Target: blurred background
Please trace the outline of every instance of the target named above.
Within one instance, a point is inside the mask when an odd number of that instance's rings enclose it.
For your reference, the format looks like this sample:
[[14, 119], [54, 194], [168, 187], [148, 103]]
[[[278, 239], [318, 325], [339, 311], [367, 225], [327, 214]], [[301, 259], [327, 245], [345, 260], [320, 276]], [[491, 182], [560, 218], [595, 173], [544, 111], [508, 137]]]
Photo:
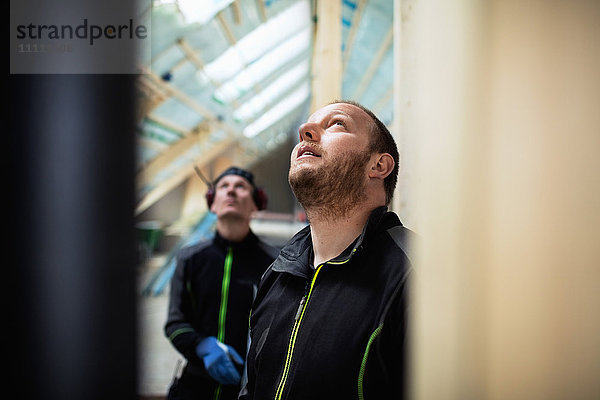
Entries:
[[[107, 68], [112, 55], [84, 61], [77, 73], [26, 73], [11, 69], [9, 76], [9, 272], [11, 321], [15, 379], [36, 384], [20, 385], [24, 398], [164, 398], [179, 358], [162, 333], [175, 251], [212, 235], [215, 220], [203, 200], [207, 184], [231, 163], [251, 170], [269, 197], [268, 208], [256, 215], [251, 228], [265, 240], [279, 247], [307, 222], [286, 181], [290, 150], [297, 142], [297, 128], [316, 109], [336, 99], [353, 99], [374, 111], [395, 136], [401, 155], [399, 182], [391, 208], [421, 238], [416, 249], [411, 332], [411, 398], [421, 399], [600, 399], [600, 37], [600, 3], [592, 0], [563, 1], [317, 0], [157, 0], [116, 5], [116, 15], [142, 15], [148, 29], [143, 63], [131, 55], [139, 51], [135, 44], [118, 55], [135, 73], [113, 73]], [[69, 14], [78, 21], [94, 12], [92, 3], [54, 0], [26, 10], [32, 21], [47, 19], [48, 13]], [[57, 67], [73, 65], [73, 58], [55, 60]], [[89, 72], [106, 62], [107, 73]]]

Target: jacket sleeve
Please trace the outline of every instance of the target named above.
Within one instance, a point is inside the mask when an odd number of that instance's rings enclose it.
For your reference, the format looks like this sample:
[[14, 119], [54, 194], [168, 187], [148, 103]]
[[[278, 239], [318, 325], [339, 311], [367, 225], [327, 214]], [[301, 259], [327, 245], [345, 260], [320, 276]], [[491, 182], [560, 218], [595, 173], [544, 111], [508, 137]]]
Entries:
[[199, 334], [193, 327], [191, 322], [192, 302], [192, 295], [189, 291], [186, 283], [189, 279], [187, 271], [187, 263], [189, 258], [178, 256], [175, 271], [171, 281], [171, 286], [167, 320], [164, 327], [164, 333], [176, 350], [182, 354], [185, 358], [194, 363], [200, 363], [201, 361], [195, 351], [197, 345], [204, 337]]
[[385, 322], [377, 348], [377, 357], [381, 375], [388, 388], [394, 388], [389, 390], [394, 393], [394, 398], [402, 399], [406, 398], [407, 376], [409, 335], [408, 323], [410, 322], [410, 274], [407, 274], [406, 280], [404, 281], [398, 294], [395, 298]]

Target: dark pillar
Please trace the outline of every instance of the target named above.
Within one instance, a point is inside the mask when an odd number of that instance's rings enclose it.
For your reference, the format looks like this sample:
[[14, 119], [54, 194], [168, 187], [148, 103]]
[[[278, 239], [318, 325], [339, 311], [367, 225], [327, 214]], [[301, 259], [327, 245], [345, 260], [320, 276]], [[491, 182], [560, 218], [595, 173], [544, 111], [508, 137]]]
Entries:
[[9, 345], [15, 352], [15, 360], [6, 366], [17, 373], [19, 398], [72, 399], [133, 399], [136, 391], [135, 251], [133, 226], [134, 134], [134, 75], [14, 75], [9, 78], [9, 119], [11, 206], [5, 210], [11, 221], [9, 234], [14, 241], [9, 250], [14, 257], [7, 267], [10, 278], [4, 282], [11, 290], [8, 306], [16, 315], [9, 327]]
[[9, 184], [8, 196], [10, 201], [5, 211], [9, 218], [10, 260], [5, 267], [9, 277], [4, 282], [10, 296], [5, 304], [14, 313], [5, 336], [14, 358], [4, 365], [16, 376], [9, 381], [19, 398], [70, 399], [133, 399], [136, 392], [136, 346], [134, 209], [134, 75], [10, 75], [9, 80]]

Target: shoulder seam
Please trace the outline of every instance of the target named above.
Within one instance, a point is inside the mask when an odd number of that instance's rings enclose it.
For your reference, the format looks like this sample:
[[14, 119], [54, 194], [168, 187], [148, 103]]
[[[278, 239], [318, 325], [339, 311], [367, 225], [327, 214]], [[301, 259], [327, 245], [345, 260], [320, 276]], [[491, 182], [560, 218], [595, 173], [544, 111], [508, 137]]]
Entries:
[[414, 259], [410, 241], [414, 240], [415, 238], [414, 232], [407, 228], [401, 225], [399, 225], [388, 229], [387, 231], [388, 233], [395, 243], [402, 251], [406, 255], [412, 267], [414, 264]]

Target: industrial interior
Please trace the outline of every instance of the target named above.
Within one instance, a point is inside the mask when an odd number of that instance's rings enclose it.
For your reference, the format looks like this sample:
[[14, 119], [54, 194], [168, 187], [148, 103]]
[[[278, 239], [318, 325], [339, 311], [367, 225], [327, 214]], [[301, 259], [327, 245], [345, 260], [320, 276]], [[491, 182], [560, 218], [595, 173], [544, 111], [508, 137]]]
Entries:
[[[269, 198], [267, 208], [256, 213], [250, 224], [254, 233], [278, 248], [308, 223], [287, 182], [291, 150], [298, 141], [298, 127], [317, 109], [339, 98], [356, 101], [374, 112], [393, 134], [401, 157], [398, 181], [390, 207], [418, 237], [411, 293], [409, 388], [411, 399], [560, 399], [595, 400], [600, 398], [600, 87], [600, 3], [596, 1], [294, 0], [139, 0], [148, 35], [139, 41], [99, 39], [90, 50], [120, 44], [123, 62], [129, 62], [141, 41], [148, 61], [135, 64], [135, 72], [113, 73], [109, 57], [77, 54], [77, 37], [72, 51], [35, 64], [35, 54], [18, 54], [28, 72], [11, 70], [9, 77], [9, 181], [12, 262], [8, 282], [13, 291], [15, 321], [8, 325], [14, 361], [6, 365], [16, 372], [23, 398], [114, 398], [163, 399], [182, 359], [164, 335], [169, 289], [177, 251], [214, 235], [216, 216], [207, 209], [205, 196], [209, 183], [231, 164], [250, 170]], [[22, 10], [25, 25], [45, 26], [48, 16], [72, 17], [72, 26], [93, 21], [94, 2], [47, 1]], [[125, 2], [112, 10], [120, 18], [134, 8]]]
[[[210, 182], [225, 168], [234, 165], [253, 171], [258, 185], [268, 194], [268, 209], [258, 213], [252, 222], [252, 230], [270, 244], [280, 247], [307, 223], [287, 183], [290, 151], [298, 140], [297, 129], [318, 102], [352, 98], [371, 109], [390, 128], [393, 120], [393, 24], [394, 2], [383, 0], [349, 0], [317, 4], [308, 0], [248, 0], [201, 2], [181, 1], [153, 1], [151, 13], [152, 34], [151, 63], [137, 81], [139, 112], [136, 137], [137, 164], [136, 187], [136, 226], [141, 264], [140, 290], [146, 301], [165, 307], [170, 278], [175, 268], [175, 254], [180, 248], [212, 237], [216, 217], [207, 210], [204, 194]], [[165, 310], [156, 312], [153, 330], [145, 337], [153, 337], [164, 358], [148, 356], [141, 361], [141, 394], [152, 395], [163, 393], [176, 367], [177, 354], [162, 335], [161, 319], [167, 317]], [[324, 82], [336, 82], [333, 90]]]
[[[215, 1], [194, 10], [192, 1], [153, 1], [151, 65], [138, 78], [136, 221], [142, 243], [139, 288], [141, 326], [138, 393], [142, 396], [163, 396], [179, 358], [162, 334], [168, 285], [174, 266], [173, 254], [178, 248], [210, 236], [214, 221], [204, 202], [206, 183], [231, 164], [251, 169], [269, 197], [268, 209], [257, 214], [251, 229], [275, 245], [281, 245], [306, 223], [286, 181], [290, 150], [297, 142], [297, 128], [317, 107], [339, 98], [354, 100], [373, 110], [395, 136], [402, 157], [399, 181], [391, 208], [405, 224], [423, 237], [419, 275], [415, 288], [413, 396], [419, 399], [466, 398], [596, 398], [600, 392], [600, 322], [597, 317], [599, 272], [598, 233], [598, 149], [598, 72], [600, 68], [598, 20], [600, 7], [590, 2], [563, 3], [459, 2], [384, 0], [255, 0]], [[557, 228], [545, 222], [556, 219], [573, 240], [561, 240]]]

